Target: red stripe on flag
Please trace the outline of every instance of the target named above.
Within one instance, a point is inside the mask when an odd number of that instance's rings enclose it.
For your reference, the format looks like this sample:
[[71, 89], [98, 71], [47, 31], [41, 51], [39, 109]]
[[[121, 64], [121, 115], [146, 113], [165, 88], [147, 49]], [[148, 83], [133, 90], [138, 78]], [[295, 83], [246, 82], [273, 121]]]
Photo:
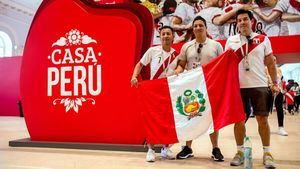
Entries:
[[242, 100], [240, 94], [240, 89], [238, 75], [238, 64], [241, 60], [241, 57], [237, 56], [232, 50], [228, 50], [220, 56], [216, 58], [209, 63], [203, 66], [203, 70], [210, 102], [211, 106], [214, 125], [214, 130], [216, 131], [227, 125], [245, 120], [245, 115], [243, 107]]
[[[179, 142], [176, 133], [175, 123], [169, 90], [167, 78], [162, 78], [160, 79], [151, 81], [151, 83], [145, 81], [145, 83], [141, 82], [139, 86], [139, 90], [142, 97], [141, 101], [143, 106], [143, 110], [148, 110], [142, 113], [143, 117], [145, 126], [144, 126], [146, 133], [147, 138], [146, 139], [148, 144], [171, 144]], [[147, 103], [144, 102], [147, 101]]]

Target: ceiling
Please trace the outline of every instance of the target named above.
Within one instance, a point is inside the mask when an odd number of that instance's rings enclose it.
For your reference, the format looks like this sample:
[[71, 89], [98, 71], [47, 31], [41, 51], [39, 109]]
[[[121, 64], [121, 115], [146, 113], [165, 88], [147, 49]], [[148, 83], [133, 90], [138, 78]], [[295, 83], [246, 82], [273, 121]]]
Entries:
[[[9, 0], [10, 1], [12, 2], [20, 5], [30, 9], [34, 11], [37, 9], [42, 1], [43, 0]], [[8, 0], [1, 0], [0, 1], [5, 1], [7, 2]]]
[[4, 15], [9, 17], [13, 15], [14, 19], [18, 19], [22, 20], [22, 17], [33, 17], [42, 0], [0, 0], [0, 14]]

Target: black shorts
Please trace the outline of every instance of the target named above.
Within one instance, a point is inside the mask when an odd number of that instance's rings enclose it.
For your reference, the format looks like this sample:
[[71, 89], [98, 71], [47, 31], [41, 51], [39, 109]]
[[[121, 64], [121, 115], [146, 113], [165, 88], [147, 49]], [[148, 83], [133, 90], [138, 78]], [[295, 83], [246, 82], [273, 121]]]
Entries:
[[249, 108], [252, 106], [253, 110], [253, 114], [259, 116], [268, 116], [269, 114], [270, 108], [273, 101], [272, 98], [272, 94], [271, 90], [267, 87], [260, 87], [256, 88], [243, 88], [239, 91], [241, 91], [241, 95], [243, 102], [244, 110], [248, 118], [250, 114]]

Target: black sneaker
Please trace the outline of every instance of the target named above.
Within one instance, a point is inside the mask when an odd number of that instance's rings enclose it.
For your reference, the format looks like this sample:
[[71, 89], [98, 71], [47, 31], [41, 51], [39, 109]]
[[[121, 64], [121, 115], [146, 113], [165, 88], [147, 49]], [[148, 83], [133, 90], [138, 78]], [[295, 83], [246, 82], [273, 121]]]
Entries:
[[192, 149], [187, 146], [184, 146], [184, 147], [181, 152], [180, 152], [176, 155], [176, 159], [183, 159], [190, 158], [194, 156], [193, 153]]
[[224, 157], [221, 152], [219, 148], [215, 147], [214, 149], [213, 147], [212, 156], [213, 160], [216, 161], [220, 162], [224, 161]]

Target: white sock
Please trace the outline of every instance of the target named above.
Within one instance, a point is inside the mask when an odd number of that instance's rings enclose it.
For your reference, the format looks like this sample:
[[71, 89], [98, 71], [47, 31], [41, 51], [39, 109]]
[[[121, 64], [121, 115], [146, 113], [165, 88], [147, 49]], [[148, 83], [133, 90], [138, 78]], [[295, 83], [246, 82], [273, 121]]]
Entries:
[[237, 150], [243, 152], [244, 152], [244, 146], [242, 145], [237, 145]]
[[270, 146], [263, 146], [264, 153], [269, 152], [270, 154], [271, 150]]

